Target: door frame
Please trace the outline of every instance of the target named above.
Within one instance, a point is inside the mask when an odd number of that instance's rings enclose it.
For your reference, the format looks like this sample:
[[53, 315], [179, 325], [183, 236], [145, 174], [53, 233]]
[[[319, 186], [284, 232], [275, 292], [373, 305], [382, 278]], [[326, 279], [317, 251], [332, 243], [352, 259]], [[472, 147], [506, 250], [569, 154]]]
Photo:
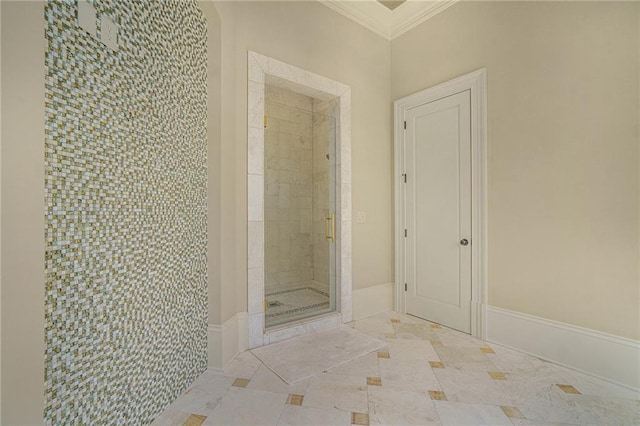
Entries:
[[471, 336], [484, 339], [486, 335], [487, 265], [487, 151], [486, 146], [487, 140], [486, 67], [478, 70], [394, 101], [394, 174], [395, 234], [395, 309], [402, 313], [406, 313], [405, 270], [405, 196], [404, 179], [405, 167], [404, 160], [405, 155], [404, 124], [406, 111], [412, 108], [467, 90], [471, 92], [471, 174], [472, 178], [471, 201], [472, 210], [471, 255]]
[[[247, 51], [247, 170], [246, 192], [247, 212], [247, 270], [248, 346], [251, 349], [306, 333], [339, 326], [352, 320], [352, 235], [351, 198], [352, 194], [351, 165], [351, 90], [350, 86], [253, 51]], [[331, 114], [336, 120], [336, 226], [336, 308], [334, 312], [265, 329], [265, 281], [264, 276], [265, 258], [264, 159], [264, 130], [265, 84], [269, 84], [322, 100], [329, 101], [332, 106]]]

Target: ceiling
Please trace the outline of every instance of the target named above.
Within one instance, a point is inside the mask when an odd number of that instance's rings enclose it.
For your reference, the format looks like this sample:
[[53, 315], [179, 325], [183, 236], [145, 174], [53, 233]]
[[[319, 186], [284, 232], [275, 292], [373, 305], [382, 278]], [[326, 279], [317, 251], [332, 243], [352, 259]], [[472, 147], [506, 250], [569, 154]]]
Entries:
[[367, 0], [353, 1], [331, 0], [318, 0], [324, 5], [330, 8], [389, 40], [392, 40], [456, 3], [459, 0]]
[[381, 3], [386, 7], [392, 11], [406, 1], [407, 0], [377, 0]]

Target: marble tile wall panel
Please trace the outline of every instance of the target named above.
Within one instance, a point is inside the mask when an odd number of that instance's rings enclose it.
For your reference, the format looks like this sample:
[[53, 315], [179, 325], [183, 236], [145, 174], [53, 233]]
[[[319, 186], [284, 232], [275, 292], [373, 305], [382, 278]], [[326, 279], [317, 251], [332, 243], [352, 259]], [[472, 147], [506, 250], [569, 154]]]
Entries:
[[265, 240], [266, 255], [265, 260], [265, 277], [266, 289], [313, 280], [313, 266], [312, 262], [313, 248], [312, 234], [313, 158], [312, 102], [309, 97], [267, 84], [265, 88], [265, 114], [267, 118], [267, 125], [265, 129], [264, 170], [265, 209], [268, 213], [265, 222], [266, 231]]
[[328, 102], [314, 99], [313, 104], [313, 201], [313, 280], [329, 285], [329, 245], [326, 240], [326, 218], [335, 211], [335, 192], [330, 190], [330, 162], [335, 160], [335, 135], [331, 136], [330, 131], [335, 132], [335, 126], [332, 122], [332, 118], [327, 115]]

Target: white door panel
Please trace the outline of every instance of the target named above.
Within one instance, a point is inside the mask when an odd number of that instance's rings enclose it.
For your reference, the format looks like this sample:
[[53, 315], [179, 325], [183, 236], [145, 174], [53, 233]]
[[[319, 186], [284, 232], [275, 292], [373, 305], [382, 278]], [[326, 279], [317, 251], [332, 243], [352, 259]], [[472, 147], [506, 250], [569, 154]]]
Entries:
[[471, 240], [471, 182], [470, 93], [469, 90], [410, 109], [406, 112], [405, 153], [407, 180], [405, 197], [406, 203], [406, 275], [407, 281], [406, 312], [469, 333], [471, 329], [470, 318], [471, 286], [471, 245], [461, 245], [461, 239]]

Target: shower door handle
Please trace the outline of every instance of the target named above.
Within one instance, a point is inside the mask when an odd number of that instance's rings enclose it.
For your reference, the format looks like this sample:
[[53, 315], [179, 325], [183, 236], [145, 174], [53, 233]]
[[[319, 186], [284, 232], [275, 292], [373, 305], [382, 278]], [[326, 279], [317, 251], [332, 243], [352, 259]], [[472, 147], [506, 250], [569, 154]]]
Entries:
[[325, 236], [326, 240], [333, 242], [335, 241], [335, 214], [333, 214], [325, 218]]

